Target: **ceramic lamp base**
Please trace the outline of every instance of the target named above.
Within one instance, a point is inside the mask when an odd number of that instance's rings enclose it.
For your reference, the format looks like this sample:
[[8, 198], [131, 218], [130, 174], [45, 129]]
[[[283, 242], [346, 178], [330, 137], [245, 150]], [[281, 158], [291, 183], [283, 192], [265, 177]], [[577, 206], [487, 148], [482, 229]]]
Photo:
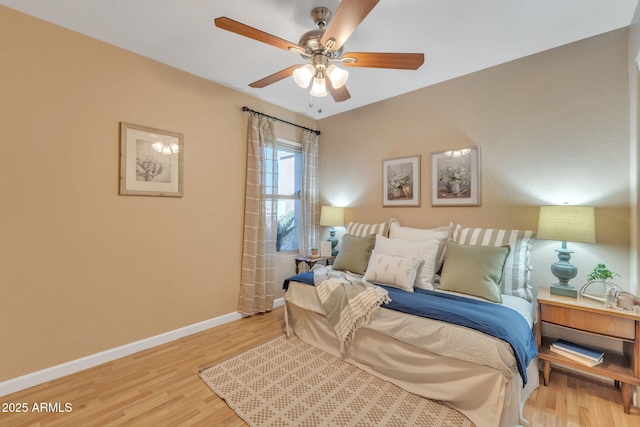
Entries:
[[576, 298], [578, 294], [578, 290], [574, 286], [557, 284], [552, 284], [550, 287], [550, 293], [554, 295], [558, 295]]

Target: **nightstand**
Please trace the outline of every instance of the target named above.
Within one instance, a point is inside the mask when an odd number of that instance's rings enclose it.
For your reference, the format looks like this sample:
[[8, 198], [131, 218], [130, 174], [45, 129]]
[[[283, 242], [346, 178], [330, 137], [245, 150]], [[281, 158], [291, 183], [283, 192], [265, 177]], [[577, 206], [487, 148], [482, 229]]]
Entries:
[[[608, 308], [602, 303], [588, 299], [551, 295], [548, 288], [540, 288], [538, 296], [538, 316], [539, 322], [536, 333], [539, 356], [543, 363], [543, 382], [546, 387], [550, 381], [551, 363], [612, 379], [621, 388], [624, 412], [630, 413], [632, 396], [631, 385], [640, 386], [640, 314], [635, 310], [621, 310], [614, 308]], [[603, 363], [592, 367], [586, 366], [550, 351], [549, 347], [556, 337], [547, 336], [542, 330], [545, 324], [555, 325], [575, 336], [576, 342], [580, 343], [579, 335], [587, 335], [596, 340], [605, 338], [621, 344], [622, 352], [604, 350]]]
[[310, 270], [316, 263], [323, 261], [325, 262], [325, 265], [331, 265], [335, 257], [331, 257], [295, 257], [295, 264], [296, 265], [295, 270], [297, 275], [299, 272], [299, 264], [302, 262], [306, 263]]

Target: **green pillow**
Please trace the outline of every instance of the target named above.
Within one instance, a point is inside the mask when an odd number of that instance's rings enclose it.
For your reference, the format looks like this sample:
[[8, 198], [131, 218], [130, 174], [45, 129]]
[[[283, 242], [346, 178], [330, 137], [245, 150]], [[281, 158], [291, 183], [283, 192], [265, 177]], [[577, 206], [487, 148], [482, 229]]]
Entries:
[[367, 268], [370, 257], [375, 241], [375, 235], [371, 235], [363, 237], [356, 237], [345, 233], [342, 239], [341, 248], [333, 264], [333, 270], [344, 270], [359, 274], [364, 274]]
[[479, 246], [459, 244], [448, 240], [446, 256], [442, 271], [439, 289], [458, 292], [483, 298], [495, 302], [502, 302], [500, 287], [500, 282], [504, 273], [505, 262], [510, 251], [510, 246]]

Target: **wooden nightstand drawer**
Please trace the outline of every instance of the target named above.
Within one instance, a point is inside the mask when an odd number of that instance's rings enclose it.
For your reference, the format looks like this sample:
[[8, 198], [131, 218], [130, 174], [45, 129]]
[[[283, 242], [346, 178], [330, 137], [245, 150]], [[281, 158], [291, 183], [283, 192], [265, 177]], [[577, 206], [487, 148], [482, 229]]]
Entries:
[[549, 305], [541, 305], [540, 309], [541, 320], [556, 324], [589, 332], [630, 340], [635, 340], [635, 321], [628, 319], [620, 318], [589, 312]]

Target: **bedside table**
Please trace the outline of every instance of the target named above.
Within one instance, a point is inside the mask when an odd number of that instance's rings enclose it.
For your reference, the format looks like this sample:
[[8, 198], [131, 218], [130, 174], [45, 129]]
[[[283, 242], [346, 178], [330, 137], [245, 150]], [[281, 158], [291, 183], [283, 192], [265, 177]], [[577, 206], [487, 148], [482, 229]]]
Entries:
[[[550, 381], [551, 363], [606, 377], [614, 380], [616, 385], [621, 388], [624, 412], [630, 413], [632, 396], [631, 385], [640, 386], [640, 313], [634, 310], [622, 310], [604, 307], [604, 303], [582, 298], [575, 298], [556, 295], [551, 295], [548, 288], [540, 288], [538, 296], [538, 324], [536, 336], [539, 353], [538, 357], [543, 363], [543, 382], [546, 387]], [[622, 352], [604, 350], [604, 358], [601, 364], [591, 367], [573, 361], [559, 354], [550, 351], [549, 347], [555, 337], [547, 336], [542, 331], [544, 324], [555, 325], [569, 331], [577, 337], [581, 334], [613, 340], [622, 343]]]
[[323, 261], [325, 262], [325, 265], [330, 265], [336, 257], [331, 257], [313, 257], [315, 258], [307, 257], [295, 257], [295, 264], [296, 265], [295, 270], [297, 275], [299, 272], [299, 264], [302, 262], [306, 263], [310, 270], [316, 263]]

